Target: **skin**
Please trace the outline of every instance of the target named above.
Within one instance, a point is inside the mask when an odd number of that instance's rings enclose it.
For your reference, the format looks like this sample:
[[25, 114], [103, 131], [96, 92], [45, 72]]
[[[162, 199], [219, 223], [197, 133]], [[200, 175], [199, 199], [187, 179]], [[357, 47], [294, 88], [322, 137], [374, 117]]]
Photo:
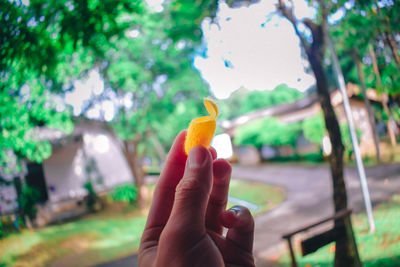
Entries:
[[[226, 207], [231, 171], [231, 165], [225, 160], [216, 158], [216, 150], [197, 146], [191, 149], [187, 157], [184, 151], [184, 142], [187, 131], [183, 131], [177, 137], [171, 149], [155, 189], [152, 205], [142, 237], [139, 252], [139, 266], [143, 267], [180, 266], [201, 267], [228, 266], [254, 266], [254, 261], [252, 253], [254, 229], [254, 221], [248, 209], [240, 206], [236, 206], [226, 211]], [[227, 234], [223, 235], [223, 227], [227, 227]]]

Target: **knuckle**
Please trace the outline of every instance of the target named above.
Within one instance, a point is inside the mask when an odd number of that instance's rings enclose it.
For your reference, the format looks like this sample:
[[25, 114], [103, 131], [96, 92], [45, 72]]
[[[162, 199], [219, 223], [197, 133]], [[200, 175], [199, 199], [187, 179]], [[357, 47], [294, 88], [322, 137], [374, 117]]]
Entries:
[[203, 194], [203, 189], [200, 181], [195, 177], [191, 176], [193, 177], [187, 177], [181, 180], [178, 185], [176, 189], [176, 193], [175, 198], [176, 200], [183, 199], [191, 198], [195, 195], [199, 195]]
[[212, 205], [214, 207], [221, 208], [225, 208], [228, 202], [227, 201], [224, 197], [224, 199], [220, 199], [215, 197], [211, 197], [209, 201], [209, 205]]

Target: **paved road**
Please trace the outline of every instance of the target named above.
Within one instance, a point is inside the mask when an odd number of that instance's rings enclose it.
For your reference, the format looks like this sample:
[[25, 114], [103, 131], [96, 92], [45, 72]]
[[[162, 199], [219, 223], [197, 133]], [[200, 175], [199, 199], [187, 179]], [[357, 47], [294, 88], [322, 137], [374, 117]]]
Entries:
[[[291, 231], [311, 222], [315, 221], [333, 214], [332, 193], [332, 188], [329, 170], [329, 166], [309, 166], [273, 164], [251, 167], [234, 166], [233, 171], [233, 176], [242, 179], [263, 182], [284, 187], [287, 193], [285, 201], [277, 207], [271, 211], [257, 216], [256, 219], [255, 239], [254, 250], [256, 255], [260, 255], [281, 241], [281, 235]], [[366, 171], [372, 200], [373, 204], [388, 200], [395, 193], [400, 193], [400, 164], [393, 164], [370, 167]], [[345, 168], [345, 179], [348, 193], [349, 205], [355, 212], [360, 212], [364, 211], [364, 206], [358, 176], [355, 168]]]
[[[271, 211], [260, 215], [256, 216], [256, 229], [254, 249], [256, 255], [263, 255], [268, 254], [268, 251], [282, 241], [281, 235], [301, 226], [333, 214], [333, 207], [331, 197], [332, 193], [329, 166], [327, 165], [312, 166], [272, 164], [248, 167], [238, 166], [234, 166], [232, 176], [236, 178], [252, 181], [256, 181], [281, 186], [286, 189], [286, 198], [284, 202]], [[373, 204], [388, 200], [395, 193], [400, 193], [400, 164], [392, 164], [390, 165], [383, 165], [367, 168], [367, 176]], [[349, 201], [349, 207], [356, 212], [360, 212], [364, 210], [364, 206], [359, 183], [357, 173], [355, 168], [345, 168], [345, 177]], [[137, 256], [131, 256], [109, 263], [98, 265], [98, 267], [125, 266], [137, 266]], [[269, 264], [261, 261], [259, 265], [266, 266]]]

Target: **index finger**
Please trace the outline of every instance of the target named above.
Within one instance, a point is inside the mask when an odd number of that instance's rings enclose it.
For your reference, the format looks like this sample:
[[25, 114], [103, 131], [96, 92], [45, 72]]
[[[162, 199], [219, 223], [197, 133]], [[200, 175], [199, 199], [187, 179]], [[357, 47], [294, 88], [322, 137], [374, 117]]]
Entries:
[[152, 204], [149, 213], [146, 228], [161, 226], [165, 225], [168, 220], [173, 204], [175, 193], [175, 189], [182, 177], [184, 172], [187, 156], [184, 151], [184, 144], [186, 136], [186, 130], [179, 132], [169, 152], [164, 166], [155, 188]]

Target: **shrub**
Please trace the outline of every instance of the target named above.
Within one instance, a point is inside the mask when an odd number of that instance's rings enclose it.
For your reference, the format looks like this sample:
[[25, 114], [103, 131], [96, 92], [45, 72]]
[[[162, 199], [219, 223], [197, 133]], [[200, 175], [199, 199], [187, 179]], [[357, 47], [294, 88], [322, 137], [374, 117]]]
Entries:
[[135, 203], [137, 199], [137, 189], [135, 185], [131, 184], [128, 184], [124, 185], [115, 187], [111, 195], [111, 199], [114, 201], [123, 202], [132, 204], [136, 204]]
[[0, 223], [0, 240], [2, 238], [4, 234], [3, 231], [3, 225], [1, 220]]
[[289, 145], [293, 147], [295, 146], [296, 139], [300, 132], [301, 128], [301, 123], [293, 123], [287, 124], [281, 123], [277, 118], [271, 117], [262, 119], [258, 120], [249, 123], [238, 128], [237, 134], [234, 140], [235, 145], [241, 146], [246, 145], [252, 145], [259, 148], [263, 145], [276, 146], [280, 146]]
[[22, 190], [18, 197], [18, 202], [22, 213], [22, 217], [27, 216], [32, 219], [36, 216], [37, 210], [35, 206], [35, 205], [40, 199], [40, 191], [36, 188], [25, 185], [22, 189]]
[[85, 199], [86, 199], [86, 204], [89, 209], [93, 211], [96, 210], [95, 206], [98, 201], [98, 197], [94, 189], [92, 181], [88, 180], [84, 185], [84, 187], [88, 192], [88, 194]]

